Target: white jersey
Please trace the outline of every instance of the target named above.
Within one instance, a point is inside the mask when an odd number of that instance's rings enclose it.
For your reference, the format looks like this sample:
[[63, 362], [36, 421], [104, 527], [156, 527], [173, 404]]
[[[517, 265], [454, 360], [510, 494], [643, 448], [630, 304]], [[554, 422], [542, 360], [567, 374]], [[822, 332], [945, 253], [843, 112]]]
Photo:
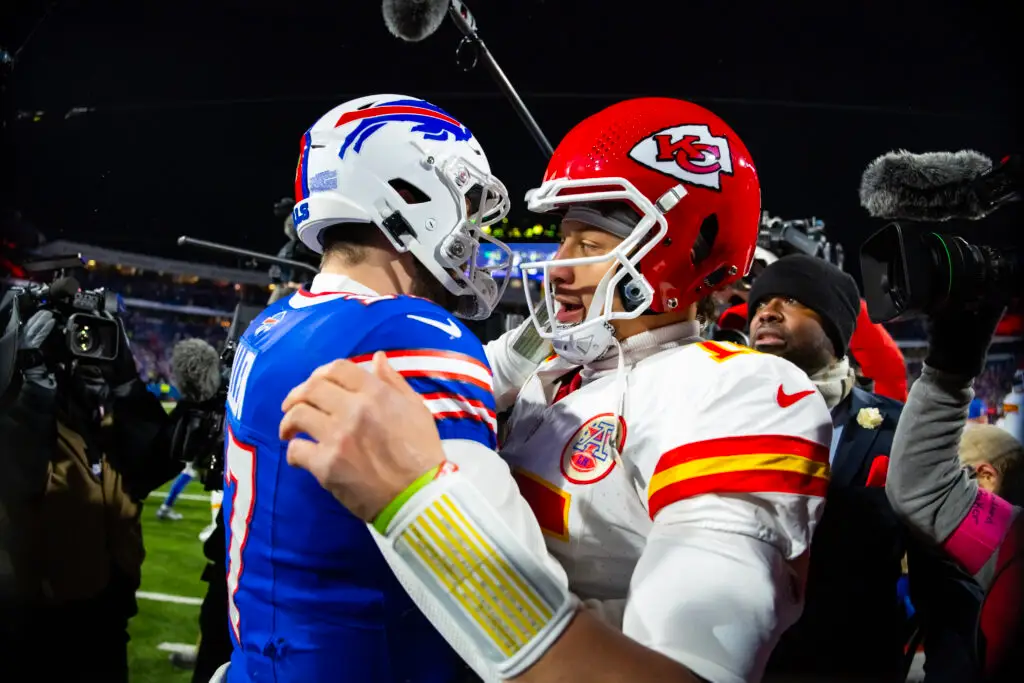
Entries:
[[613, 436], [623, 385], [616, 380], [617, 359], [595, 363], [573, 379], [577, 369], [557, 358], [545, 362], [521, 390], [512, 413], [509, 435], [501, 450], [546, 537], [548, 549], [567, 572], [571, 590], [634, 639], [675, 659], [712, 683], [759, 680], [771, 648], [800, 614], [807, 553], [828, 485], [828, 456], [832, 425], [827, 406], [806, 375], [790, 362], [740, 346], [695, 340], [696, 324], [682, 323], [632, 337], [623, 344], [626, 365], [625, 400]]

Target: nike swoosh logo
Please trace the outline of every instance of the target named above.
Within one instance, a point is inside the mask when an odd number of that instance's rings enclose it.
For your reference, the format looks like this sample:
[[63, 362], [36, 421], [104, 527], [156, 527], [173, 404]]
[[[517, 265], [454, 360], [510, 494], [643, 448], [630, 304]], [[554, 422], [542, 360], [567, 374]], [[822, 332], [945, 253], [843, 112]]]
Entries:
[[411, 314], [407, 314], [408, 318], [431, 326], [449, 334], [453, 338], [461, 338], [462, 332], [458, 325], [449, 318], [447, 322], [443, 322]]
[[807, 390], [789, 394], [785, 393], [783, 387], [780, 383], [776, 398], [779, 405], [783, 408], [787, 408], [793, 405], [808, 396], [814, 394], [816, 390]]

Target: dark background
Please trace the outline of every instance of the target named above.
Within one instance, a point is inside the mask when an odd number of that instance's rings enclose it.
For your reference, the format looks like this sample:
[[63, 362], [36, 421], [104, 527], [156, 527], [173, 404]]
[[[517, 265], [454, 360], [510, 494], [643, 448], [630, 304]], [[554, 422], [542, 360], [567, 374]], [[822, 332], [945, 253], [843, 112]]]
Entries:
[[[379, 0], [268, 2], [264, 0], [181, 0], [165, 3], [113, 0], [71, 0], [53, 3], [3, 0], [0, 43], [17, 56], [3, 97], [8, 120], [4, 150], [4, 204], [17, 209], [50, 239], [69, 238], [174, 257], [217, 259], [175, 247], [174, 238], [183, 233], [273, 252], [283, 241], [280, 223], [270, 212], [274, 201], [290, 193], [300, 136], [320, 115], [347, 99], [383, 91], [427, 98], [465, 121], [486, 148], [493, 167], [513, 193], [512, 221], [524, 227], [533, 223], [522, 202], [523, 192], [539, 183], [545, 159], [482, 67], [464, 74], [453, 56], [460, 35], [450, 20], [421, 44], [403, 44], [385, 31]], [[996, 158], [1020, 148], [1019, 46], [1009, 2], [859, 2], [860, 8], [841, 12], [829, 3], [794, 2], [469, 0], [483, 37], [553, 144], [577, 121], [616, 100], [644, 94], [695, 100], [722, 116], [745, 139], [761, 174], [764, 207], [776, 216], [823, 218], [832, 237], [854, 248], [875, 227], [857, 203], [858, 176], [873, 157], [898, 147], [915, 151], [972, 148]], [[971, 226], [978, 241], [1016, 242], [1004, 218]], [[76, 106], [90, 111], [65, 117]]]

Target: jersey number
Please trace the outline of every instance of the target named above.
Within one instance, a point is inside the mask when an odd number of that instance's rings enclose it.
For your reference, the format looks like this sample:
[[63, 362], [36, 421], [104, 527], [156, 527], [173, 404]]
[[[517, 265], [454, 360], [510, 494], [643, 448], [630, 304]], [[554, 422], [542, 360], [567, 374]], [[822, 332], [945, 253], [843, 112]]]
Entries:
[[728, 360], [738, 355], [758, 353], [753, 349], [729, 342], [722, 342], [706, 341], [697, 344], [697, 346], [710, 355], [713, 361], [721, 363]]
[[240, 615], [234, 599], [244, 567], [243, 554], [247, 541], [250, 523], [254, 507], [255, 481], [255, 447], [240, 443], [229, 428], [226, 441], [225, 468], [226, 486], [233, 486], [231, 497], [231, 511], [228, 527], [230, 531], [230, 545], [228, 551], [228, 571], [227, 576], [229, 620], [237, 642], [241, 645], [240, 634]]

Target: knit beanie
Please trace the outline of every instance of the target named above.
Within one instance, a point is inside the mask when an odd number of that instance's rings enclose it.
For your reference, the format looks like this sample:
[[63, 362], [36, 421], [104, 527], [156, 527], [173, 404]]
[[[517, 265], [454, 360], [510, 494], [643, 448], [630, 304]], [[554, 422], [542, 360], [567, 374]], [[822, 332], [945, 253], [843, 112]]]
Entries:
[[860, 295], [855, 281], [851, 276], [825, 260], [802, 254], [795, 254], [786, 256], [767, 266], [754, 281], [749, 294], [747, 318], [748, 326], [756, 313], [758, 303], [774, 297], [790, 297], [817, 313], [822, 319], [823, 329], [833, 344], [837, 359], [846, 356], [860, 309]]

